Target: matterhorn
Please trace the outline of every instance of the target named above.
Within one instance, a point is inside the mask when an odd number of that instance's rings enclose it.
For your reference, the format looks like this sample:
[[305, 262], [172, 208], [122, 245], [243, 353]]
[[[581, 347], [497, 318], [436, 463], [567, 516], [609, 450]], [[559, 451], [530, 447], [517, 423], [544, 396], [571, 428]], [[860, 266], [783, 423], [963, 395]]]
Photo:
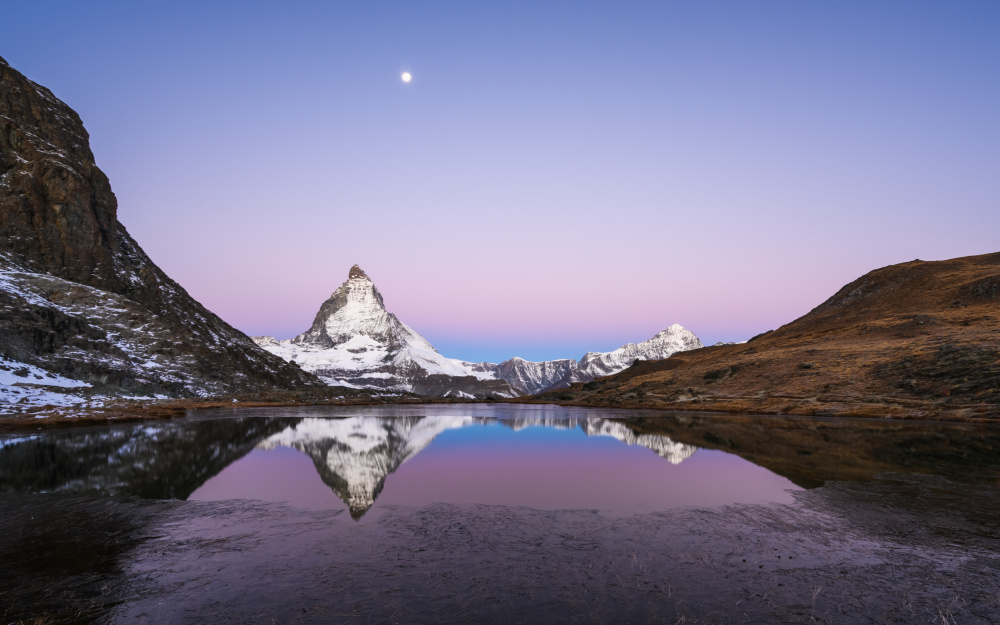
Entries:
[[350, 269], [348, 278], [321, 306], [311, 327], [293, 339], [280, 341], [268, 336], [253, 337], [260, 347], [295, 364], [331, 385], [463, 398], [506, 398], [535, 394], [622, 371], [637, 360], [656, 360], [670, 357], [674, 353], [703, 347], [700, 339], [676, 323], [647, 341], [623, 346], [611, 352], [589, 352], [579, 360], [568, 359], [534, 362], [515, 357], [498, 364], [486, 362], [474, 363], [444, 357], [425, 339], [386, 309], [381, 294], [363, 270], [356, 265]]
[[348, 278], [321, 306], [311, 327], [291, 340], [279, 341], [271, 337], [254, 337], [254, 341], [265, 350], [297, 364], [303, 369], [316, 375], [330, 385], [381, 389], [411, 392], [422, 395], [476, 398], [518, 396], [509, 384], [489, 373], [473, 371], [460, 361], [444, 357], [425, 339], [385, 309], [382, 295], [360, 266], [354, 265], [349, 272]]

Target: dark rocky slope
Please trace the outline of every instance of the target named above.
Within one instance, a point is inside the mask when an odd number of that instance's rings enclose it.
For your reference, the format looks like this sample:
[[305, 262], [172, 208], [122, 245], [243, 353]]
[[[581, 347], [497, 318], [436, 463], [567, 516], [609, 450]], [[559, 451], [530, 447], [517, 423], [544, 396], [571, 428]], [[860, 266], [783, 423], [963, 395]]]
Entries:
[[117, 203], [107, 178], [95, 164], [87, 133], [78, 115], [46, 89], [30, 81], [0, 58], [0, 355], [81, 380], [131, 392], [192, 396], [311, 388], [319, 383], [314, 377], [258, 348], [250, 339], [199, 304], [150, 260], [117, 219]]
[[875, 270], [849, 284], [805, 316], [743, 344], [710, 347], [686, 352], [662, 361], [640, 362], [622, 373], [538, 396], [533, 400], [582, 405], [644, 407], [819, 415], [887, 416], [967, 419], [1000, 417], [1000, 253], [931, 262], [917, 260]]

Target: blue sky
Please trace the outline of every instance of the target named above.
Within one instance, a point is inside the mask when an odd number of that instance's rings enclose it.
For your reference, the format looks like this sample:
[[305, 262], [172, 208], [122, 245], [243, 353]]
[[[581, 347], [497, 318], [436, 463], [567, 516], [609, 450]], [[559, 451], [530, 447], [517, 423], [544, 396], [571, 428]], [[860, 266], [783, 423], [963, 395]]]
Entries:
[[992, 252], [1000, 249], [1000, 8], [996, 2], [467, 3], [196, 2], [0, 2], [0, 56], [78, 110], [91, 134], [93, 150], [119, 198], [121, 220], [156, 262], [208, 307], [249, 334], [293, 335], [307, 328], [317, 308], [357, 262], [374, 278], [391, 310], [449, 356], [473, 360], [573, 357], [643, 339], [677, 321], [708, 341], [743, 339], [801, 316], [859, 274], [890, 263]]

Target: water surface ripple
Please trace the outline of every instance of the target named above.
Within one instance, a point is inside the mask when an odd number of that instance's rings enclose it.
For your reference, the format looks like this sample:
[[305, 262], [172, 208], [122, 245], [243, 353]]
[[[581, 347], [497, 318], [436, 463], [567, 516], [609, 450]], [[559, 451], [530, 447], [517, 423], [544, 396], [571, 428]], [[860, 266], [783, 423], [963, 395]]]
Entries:
[[45, 615], [57, 621], [143, 623], [404, 622], [937, 622], [990, 623], [1000, 611], [1000, 466], [1000, 429], [983, 425], [799, 419], [509, 406], [453, 405], [237, 410], [197, 413], [178, 421], [70, 429], [0, 438], [0, 604], [9, 623]]

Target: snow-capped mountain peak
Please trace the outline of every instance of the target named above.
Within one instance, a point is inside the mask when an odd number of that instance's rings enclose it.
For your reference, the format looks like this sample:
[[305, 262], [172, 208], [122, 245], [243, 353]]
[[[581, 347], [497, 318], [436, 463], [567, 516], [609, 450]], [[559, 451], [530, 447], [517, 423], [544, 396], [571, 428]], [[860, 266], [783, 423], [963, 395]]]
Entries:
[[703, 345], [696, 335], [679, 324], [674, 324], [647, 340], [637, 343], [630, 343], [610, 352], [590, 352], [584, 355], [576, 366], [560, 380], [548, 389], [565, 388], [576, 382], [587, 382], [596, 378], [618, 373], [630, 366], [637, 360], [658, 360], [667, 358], [678, 352], [701, 348]]
[[357, 278], [361, 279], [370, 280], [367, 275], [360, 267], [358, 264], [354, 264], [349, 271], [349, 280]]
[[[401, 340], [400, 334], [415, 334], [398, 321], [396, 317], [386, 311], [382, 295], [367, 275], [357, 264], [349, 270], [348, 278], [321, 306], [310, 329], [293, 339], [295, 343], [327, 348], [344, 344], [358, 337], [367, 337], [381, 343], [398, 344]], [[433, 349], [428, 343], [425, 348]]]
[[374, 387], [413, 392], [430, 395], [481, 396], [515, 397], [516, 393], [504, 380], [485, 379], [459, 361], [443, 357], [429, 342], [387, 310], [382, 296], [371, 279], [357, 264], [349, 270], [348, 279], [321, 305], [310, 329], [288, 341], [279, 341], [269, 337], [254, 337], [257, 344], [268, 351], [294, 362], [330, 384], [358, 387]]
[[329, 384], [406, 391], [427, 395], [464, 397], [513, 397], [564, 387], [622, 371], [638, 359], [653, 360], [667, 358], [676, 352], [703, 347], [695, 335], [678, 324], [672, 325], [646, 341], [628, 344], [610, 352], [589, 352], [579, 361], [568, 359], [534, 362], [515, 357], [498, 364], [465, 362], [444, 357], [423, 337], [386, 310], [383, 297], [371, 279], [358, 265], [353, 265], [346, 279], [320, 307], [310, 328], [292, 340], [279, 341], [271, 337], [253, 337], [259, 346], [315, 374]]

